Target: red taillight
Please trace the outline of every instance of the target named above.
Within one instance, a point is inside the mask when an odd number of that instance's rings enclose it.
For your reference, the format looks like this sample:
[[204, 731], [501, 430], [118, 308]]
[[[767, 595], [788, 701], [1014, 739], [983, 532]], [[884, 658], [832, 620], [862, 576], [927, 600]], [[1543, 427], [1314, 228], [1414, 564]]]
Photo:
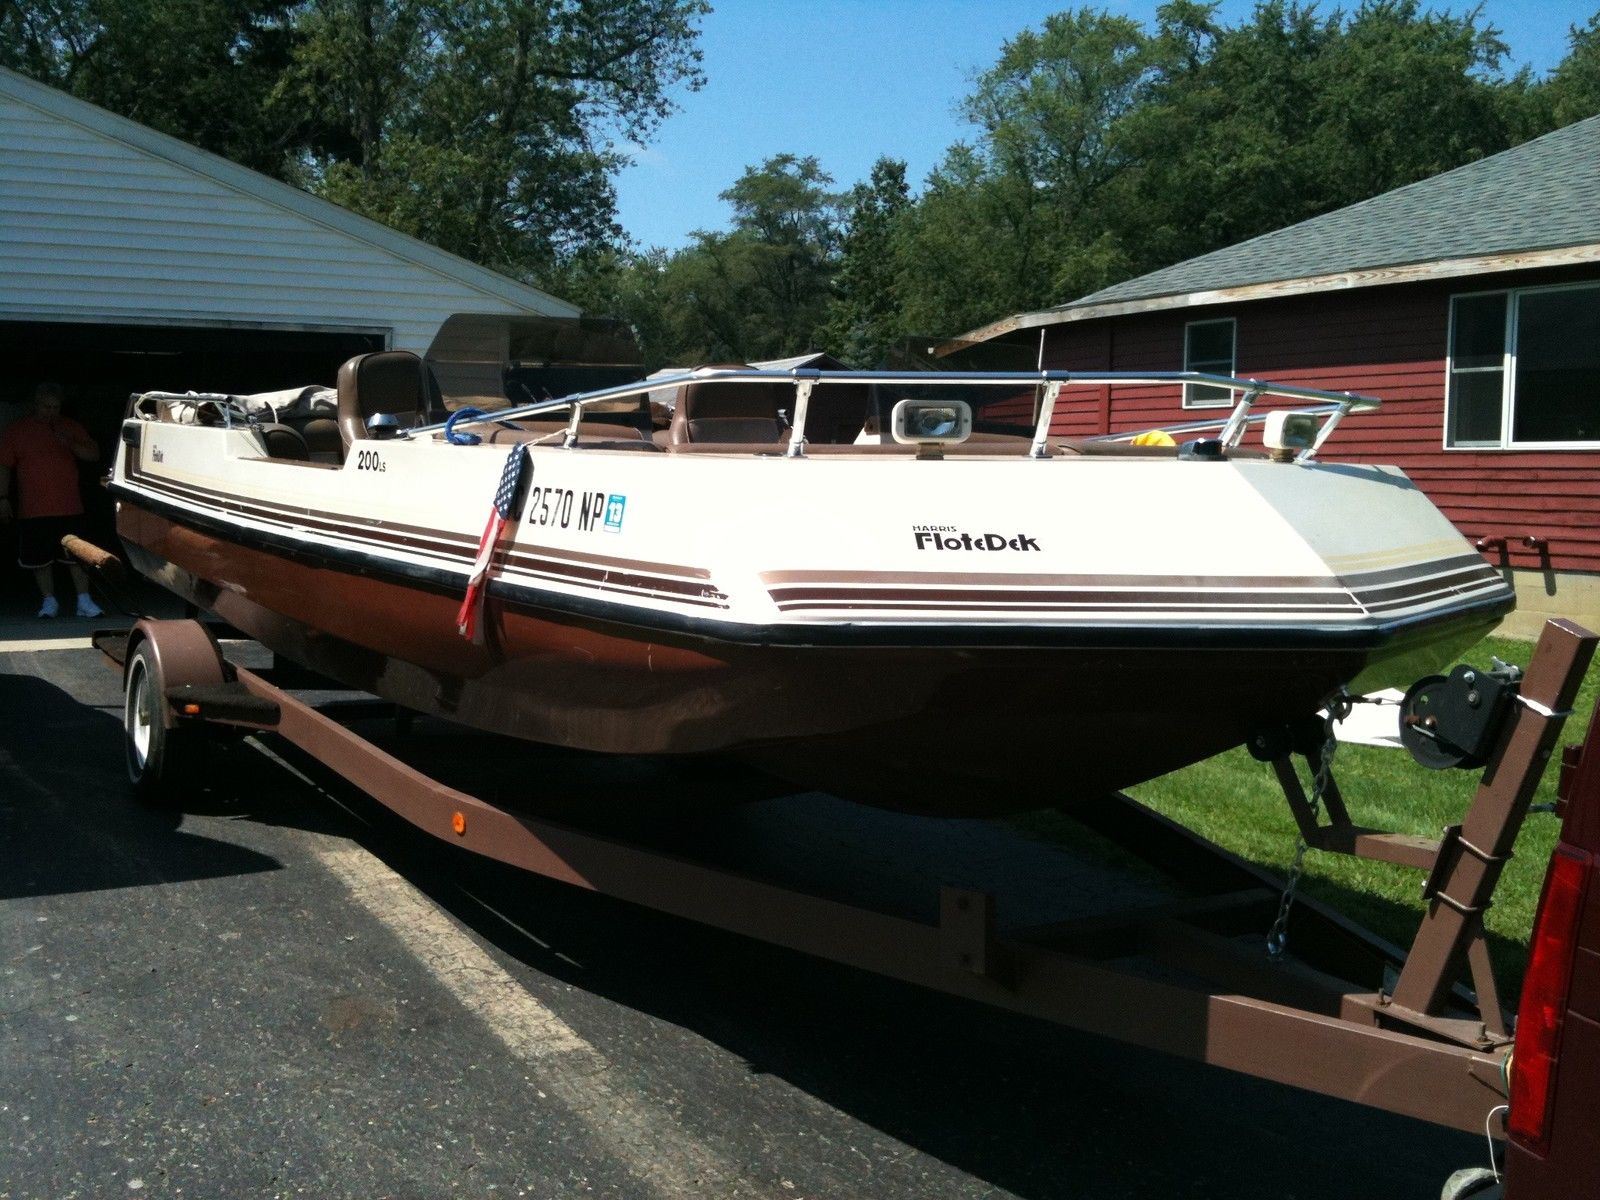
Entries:
[[1511, 1075], [1509, 1133], [1521, 1145], [1541, 1155], [1548, 1147], [1548, 1112], [1564, 1017], [1566, 1012], [1588, 876], [1595, 860], [1590, 854], [1562, 845], [1553, 855], [1540, 902], [1529, 963], [1522, 990]]

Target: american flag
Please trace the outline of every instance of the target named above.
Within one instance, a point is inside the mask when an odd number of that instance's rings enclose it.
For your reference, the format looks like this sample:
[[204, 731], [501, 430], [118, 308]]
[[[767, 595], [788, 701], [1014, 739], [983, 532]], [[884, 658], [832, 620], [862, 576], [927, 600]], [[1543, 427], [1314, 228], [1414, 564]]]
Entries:
[[463, 602], [458, 613], [458, 629], [462, 636], [482, 645], [481, 616], [487, 589], [487, 577], [496, 547], [507, 525], [513, 522], [521, 504], [521, 487], [527, 455], [525, 445], [516, 445], [508, 456], [494, 499], [492, 510], [482, 535]]

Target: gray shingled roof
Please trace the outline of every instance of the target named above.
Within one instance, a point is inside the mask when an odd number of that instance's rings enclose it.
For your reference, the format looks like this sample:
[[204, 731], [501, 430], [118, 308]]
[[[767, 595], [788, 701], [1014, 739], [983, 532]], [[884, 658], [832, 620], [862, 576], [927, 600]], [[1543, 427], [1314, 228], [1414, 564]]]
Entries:
[[1112, 286], [1046, 311], [1063, 312], [1080, 308], [1371, 269], [1503, 253], [1600, 243], [1600, 118], [1588, 118], [1501, 153], [1350, 206]]

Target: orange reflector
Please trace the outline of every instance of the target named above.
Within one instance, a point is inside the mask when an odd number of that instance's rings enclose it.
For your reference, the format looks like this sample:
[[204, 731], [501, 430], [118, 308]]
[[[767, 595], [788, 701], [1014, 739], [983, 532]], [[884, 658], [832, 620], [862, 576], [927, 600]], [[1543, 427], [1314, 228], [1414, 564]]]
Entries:
[[452, 814], [451, 822], [454, 832], [459, 835], [464, 835], [466, 828], [466, 821], [464, 813], [457, 811]]
[[186, 715], [195, 716], [200, 714], [201, 710], [201, 706], [196, 703], [188, 703], [183, 706], [183, 713]]

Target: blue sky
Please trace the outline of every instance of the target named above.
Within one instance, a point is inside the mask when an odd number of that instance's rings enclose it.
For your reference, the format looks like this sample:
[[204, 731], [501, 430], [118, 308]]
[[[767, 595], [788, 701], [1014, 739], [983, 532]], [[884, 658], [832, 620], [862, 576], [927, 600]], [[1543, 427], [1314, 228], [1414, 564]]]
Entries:
[[[1033, 0], [713, 0], [716, 10], [703, 19], [701, 40], [707, 84], [700, 92], [679, 95], [681, 110], [668, 119], [650, 146], [632, 151], [636, 162], [617, 179], [620, 223], [641, 246], [681, 247], [695, 229], [723, 228], [731, 214], [718, 196], [745, 168], [779, 152], [816, 156], [841, 189], [865, 177], [883, 153], [906, 159], [913, 186], [919, 184], [950, 144], [971, 134], [954, 110], [975, 75], [994, 63], [1005, 40], [1074, 4]], [[1600, 0], [1486, 0], [1484, 13], [1510, 47], [1512, 61], [1544, 73], [1565, 55], [1569, 26], [1585, 24], [1600, 6]], [[1153, 24], [1157, 0], [1107, 0], [1101, 7]], [[1221, 17], [1232, 25], [1250, 14], [1254, 0], [1222, 0]], [[1470, 3], [1431, 6], [1462, 12]]]

